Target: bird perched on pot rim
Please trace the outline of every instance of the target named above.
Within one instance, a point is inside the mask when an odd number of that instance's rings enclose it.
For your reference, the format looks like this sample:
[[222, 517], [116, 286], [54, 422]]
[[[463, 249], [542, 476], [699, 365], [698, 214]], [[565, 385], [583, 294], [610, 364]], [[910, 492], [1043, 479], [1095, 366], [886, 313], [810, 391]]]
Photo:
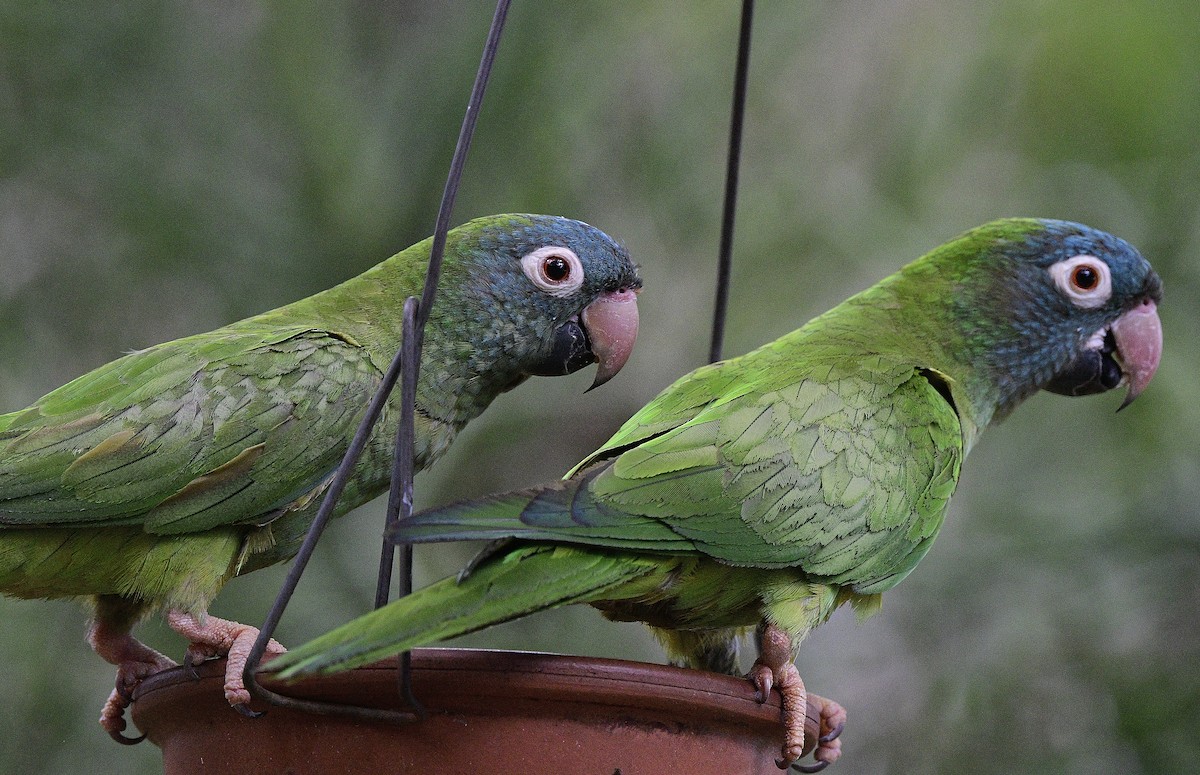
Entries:
[[[983, 431], [1041, 388], [1070, 395], [1097, 393], [1127, 384], [1126, 404], [1143, 390], [1159, 364], [1161, 282], [1149, 264], [1127, 242], [1077, 223], [1008, 218], [968, 231], [793, 332], [748, 354], [697, 369], [663, 391], [559, 483], [425, 511], [397, 526], [393, 538], [405, 542], [487, 539], [493, 542], [460, 579], [448, 578], [372, 612], [277, 658], [269, 667], [287, 677], [342, 671], [392, 654], [560, 605], [589, 602], [611, 619], [643, 621], [653, 627], [673, 661], [690, 666], [733, 670], [731, 645], [750, 627], [758, 627], [761, 650], [750, 676], [764, 701], [772, 685], [781, 688], [786, 735], [782, 759], [792, 762], [802, 749], [806, 691], [792, 660], [799, 641], [845, 601], [866, 614], [877, 608], [880, 595], [908, 575], [932, 545], [958, 480], [962, 460]], [[835, 702], [813, 697], [822, 710], [824, 736], [814, 756], [823, 763], [838, 758], [843, 710]]]
[[[101, 724], [122, 741], [123, 710], [138, 680], [175, 663], [131, 637], [134, 623], [152, 611], [165, 611], [169, 625], [189, 639], [188, 661], [230, 653], [224, 693], [232, 705], [250, 701], [240, 674], [258, 630], [205, 615], [210, 602], [229, 578], [294, 556], [383, 374], [400, 346], [404, 300], [422, 289], [431, 244], [427, 239], [330, 290], [219, 329], [133, 352], [55, 389], [26, 409], [0, 416], [0, 593], [23, 598], [86, 598], [95, 608], [87, 639], [99, 655], [118, 666], [117, 687], [102, 711]], [[533, 375], [562, 375], [598, 361], [594, 387], [612, 377], [629, 357], [637, 331], [638, 272], [624, 249], [602, 232], [582, 222], [543, 215], [497, 215], [472, 221], [448, 233], [439, 292], [426, 329], [416, 402], [416, 468], [422, 470], [441, 455], [468, 421], [478, 416], [496, 396]], [[391, 475], [399, 391], [386, 407], [334, 512], [339, 515], [385, 491]]]

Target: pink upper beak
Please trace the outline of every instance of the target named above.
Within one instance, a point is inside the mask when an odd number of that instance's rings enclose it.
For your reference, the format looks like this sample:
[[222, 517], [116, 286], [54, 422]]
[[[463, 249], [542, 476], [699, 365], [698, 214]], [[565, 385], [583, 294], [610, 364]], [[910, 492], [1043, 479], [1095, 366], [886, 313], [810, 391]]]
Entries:
[[623, 288], [603, 295], [590, 304], [582, 313], [581, 320], [591, 344], [591, 349], [597, 360], [598, 366], [594, 381], [589, 390], [595, 388], [611, 379], [625, 364], [635, 344], [639, 320], [636, 300], [638, 289], [627, 289]]
[[1127, 406], [1141, 393], [1154, 375], [1159, 364], [1162, 350], [1162, 329], [1155, 302], [1147, 298], [1144, 302], [1121, 317], [1110, 326], [1116, 346], [1116, 355], [1128, 384], [1127, 396], [1119, 408]]

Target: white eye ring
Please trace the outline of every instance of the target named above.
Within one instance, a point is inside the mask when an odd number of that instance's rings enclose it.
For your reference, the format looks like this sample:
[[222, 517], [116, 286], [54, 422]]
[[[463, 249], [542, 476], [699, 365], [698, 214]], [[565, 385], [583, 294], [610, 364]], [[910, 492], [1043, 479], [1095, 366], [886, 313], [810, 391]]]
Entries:
[[584, 272], [581, 261], [575, 253], [566, 247], [550, 245], [539, 248], [522, 257], [521, 262], [523, 271], [536, 287], [556, 297], [564, 297], [570, 295], [580, 287], [584, 280]]
[[1109, 268], [1105, 262], [1093, 256], [1084, 254], [1071, 257], [1050, 266], [1048, 270], [1056, 285], [1062, 293], [1068, 297], [1075, 306], [1088, 309], [1100, 307], [1110, 299], [1112, 292], [1111, 278]]

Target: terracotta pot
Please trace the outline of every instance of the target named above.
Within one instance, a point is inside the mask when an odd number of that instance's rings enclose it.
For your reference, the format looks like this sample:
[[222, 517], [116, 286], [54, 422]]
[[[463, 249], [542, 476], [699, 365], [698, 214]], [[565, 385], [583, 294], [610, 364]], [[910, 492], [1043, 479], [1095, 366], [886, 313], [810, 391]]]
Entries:
[[[179, 667], [153, 676], [139, 685], [131, 711], [133, 722], [163, 751], [165, 775], [212, 772], [228, 775], [239, 773], [419, 773], [423, 775], [646, 775], [657, 773], [779, 774], [775, 761], [783, 738], [777, 694], [765, 706], [755, 702], [749, 682], [736, 678], [644, 663], [530, 653], [448, 649], [423, 649], [413, 652], [413, 690], [431, 713], [426, 720], [411, 724], [372, 722], [335, 715], [317, 715], [267, 705], [263, 717], [249, 720], [230, 709], [222, 695], [224, 660], [202, 664], [198, 681]], [[266, 678], [264, 686], [290, 696], [386, 708], [398, 708], [395, 663], [391, 660], [343, 674], [287, 685]], [[807, 740], [815, 738], [817, 716], [810, 705]]]

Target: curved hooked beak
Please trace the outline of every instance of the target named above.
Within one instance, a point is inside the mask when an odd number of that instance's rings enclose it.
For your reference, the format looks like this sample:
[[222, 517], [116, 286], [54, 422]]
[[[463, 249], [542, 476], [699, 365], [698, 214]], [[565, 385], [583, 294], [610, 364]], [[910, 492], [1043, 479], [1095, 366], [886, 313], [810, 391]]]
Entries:
[[604, 294], [583, 310], [581, 317], [582, 323], [591, 344], [591, 351], [598, 363], [595, 378], [588, 391], [603, 384], [617, 374], [626, 362], [636, 342], [639, 318], [636, 300], [639, 289], [622, 289]]
[[1162, 350], [1162, 331], [1155, 301], [1147, 298], [1135, 308], [1125, 313], [1106, 329], [1097, 332], [1095, 345], [1083, 353], [1045, 386], [1047, 390], [1064, 395], [1075, 396], [1101, 393], [1123, 384], [1127, 384], [1127, 394], [1118, 411], [1128, 405], [1142, 392], [1157, 370]]
[[599, 365], [590, 390], [608, 381], [623, 367], [633, 349], [638, 329], [638, 313], [636, 299], [639, 289], [622, 288], [602, 295], [585, 308], [578, 319], [572, 318], [556, 330], [549, 356], [526, 373], [541, 376], [554, 376], [570, 374], [593, 362]]
[[1127, 396], [1117, 411], [1128, 405], [1142, 392], [1157, 370], [1162, 352], [1162, 329], [1154, 300], [1146, 299], [1143, 303], [1123, 315], [1110, 327], [1115, 343], [1115, 356], [1128, 383]]

